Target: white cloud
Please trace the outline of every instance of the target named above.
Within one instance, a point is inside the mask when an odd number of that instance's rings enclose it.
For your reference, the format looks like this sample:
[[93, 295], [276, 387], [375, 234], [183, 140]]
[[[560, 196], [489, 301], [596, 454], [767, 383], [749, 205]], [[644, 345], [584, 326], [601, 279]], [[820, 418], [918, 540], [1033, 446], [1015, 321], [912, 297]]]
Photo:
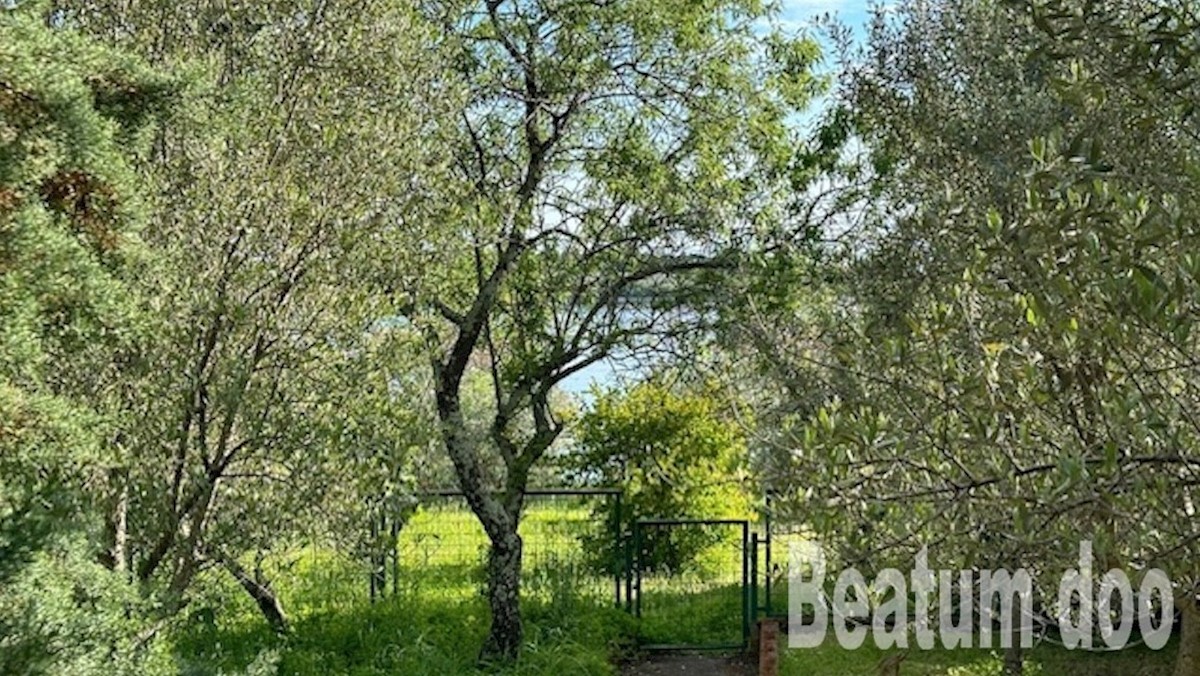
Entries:
[[845, 9], [860, 8], [863, 3], [852, 0], [781, 0], [781, 14], [786, 17], [805, 17], [830, 12], [834, 12]]

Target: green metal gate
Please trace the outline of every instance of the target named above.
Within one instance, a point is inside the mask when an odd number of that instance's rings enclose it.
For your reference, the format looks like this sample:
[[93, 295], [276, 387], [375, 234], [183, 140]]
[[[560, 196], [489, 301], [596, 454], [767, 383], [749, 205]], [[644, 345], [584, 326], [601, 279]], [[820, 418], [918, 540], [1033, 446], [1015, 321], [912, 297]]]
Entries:
[[629, 598], [638, 621], [638, 644], [642, 650], [742, 650], [748, 646], [754, 604], [750, 568], [754, 560], [748, 520], [655, 519], [636, 521], [630, 549]]

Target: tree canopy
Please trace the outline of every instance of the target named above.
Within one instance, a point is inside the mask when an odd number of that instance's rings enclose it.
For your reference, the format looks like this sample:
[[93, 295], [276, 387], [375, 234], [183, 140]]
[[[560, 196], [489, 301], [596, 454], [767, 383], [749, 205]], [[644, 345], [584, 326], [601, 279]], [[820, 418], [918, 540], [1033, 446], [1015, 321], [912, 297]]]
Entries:
[[[825, 21], [825, 61], [815, 35], [786, 29], [777, 4], [753, 0], [272, 0], [263, 3], [67, 0], [0, 3], [0, 672], [171, 672], [166, 636], [209, 611], [228, 584], [280, 636], [296, 631], [280, 590], [302, 557], [331, 552], [378, 575], [427, 488], [458, 489], [487, 541], [481, 594], [489, 622], [480, 662], [513, 662], [527, 641], [521, 610], [526, 495], [539, 482], [623, 488], [622, 532], [640, 517], [748, 516], [767, 493], [843, 563], [882, 570], [929, 546], [947, 566], [1021, 567], [1054, 572], [1074, 563], [1084, 535], [1105, 567], [1168, 570], [1183, 617], [1178, 676], [1200, 664], [1194, 515], [1200, 412], [1197, 378], [1200, 214], [1200, 20], [1188, 0], [924, 0], [878, 9], [857, 46], [846, 29]], [[601, 364], [622, 366], [622, 377], [580, 397], [566, 390]], [[625, 567], [621, 539], [593, 543], [605, 575]], [[709, 545], [697, 540], [660, 567], [683, 568]], [[1036, 610], [1051, 621], [1063, 611], [1048, 597]], [[1010, 674], [1022, 669], [1019, 650], [1006, 655]]]

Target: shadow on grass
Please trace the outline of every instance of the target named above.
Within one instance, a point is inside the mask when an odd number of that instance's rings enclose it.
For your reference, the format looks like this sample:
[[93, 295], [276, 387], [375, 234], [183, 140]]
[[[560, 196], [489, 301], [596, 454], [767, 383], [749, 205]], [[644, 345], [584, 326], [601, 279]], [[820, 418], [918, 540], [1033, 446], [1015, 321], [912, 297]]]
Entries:
[[[488, 627], [488, 612], [482, 599], [437, 602], [413, 597], [399, 597], [371, 605], [367, 604], [314, 614], [295, 621], [290, 637], [277, 637], [259, 622], [247, 622], [222, 629], [211, 623], [192, 622], [175, 635], [175, 650], [184, 675], [257, 673], [382, 675], [389, 674], [424, 676], [484, 673], [475, 668], [475, 659]], [[613, 673], [612, 663], [617, 654], [628, 647], [633, 628], [632, 620], [621, 610], [587, 603], [550, 605], [529, 600], [523, 606], [526, 628], [525, 645], [519, 662], [496, 673], [519, 675], [579, 674], [600, 676]]]

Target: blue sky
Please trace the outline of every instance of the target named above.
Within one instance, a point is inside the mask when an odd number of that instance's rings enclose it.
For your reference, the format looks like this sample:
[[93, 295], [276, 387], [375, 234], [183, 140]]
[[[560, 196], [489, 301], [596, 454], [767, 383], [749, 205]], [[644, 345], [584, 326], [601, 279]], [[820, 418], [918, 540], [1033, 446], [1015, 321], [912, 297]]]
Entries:
[[827, 13], [835, 14], [840, 20], [848, 25], [856, 27], [864, 25], [869, 13], [867, 0], [780, 0], [782, 6], [781, 17], [786, 24], [799, 28], [808, 25], [812, 18]]

